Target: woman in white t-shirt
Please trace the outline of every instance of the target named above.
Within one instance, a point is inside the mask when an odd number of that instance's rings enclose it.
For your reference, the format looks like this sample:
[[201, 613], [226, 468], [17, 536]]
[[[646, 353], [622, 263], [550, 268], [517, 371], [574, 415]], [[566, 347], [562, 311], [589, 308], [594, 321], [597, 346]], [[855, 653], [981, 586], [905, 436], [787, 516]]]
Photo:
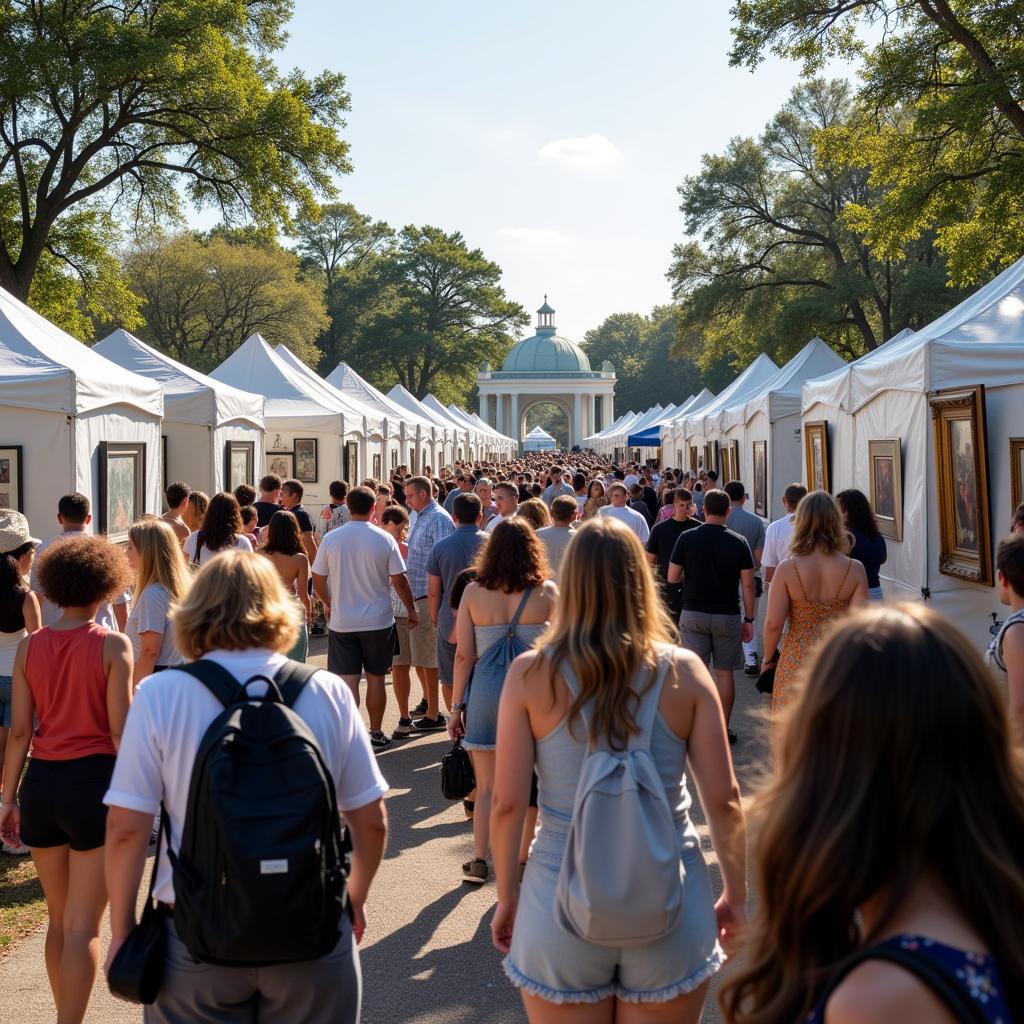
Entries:
[[182, 657], [175, 647], [173, 633], [168, 620], [170, 605], [183, 599], [190, 582], [188, 567], [174, 531], [167, 522], [155, 519], [144, 519], [130, 527], [126, 553], [129, 563], [137, 576], [131, 611], [124, 630], [132, 643], [134, 658], [133, 686], [152, 673], [182, 662]]
[[232, 494], [223, 492], [214, 495], [199, 528], [186, 539], [183, 547], [186, 558], [192, 565], [202, 565], [220, 551], [235, 548], [252, 553], [253, 545], [244, 533], [239, 504]]

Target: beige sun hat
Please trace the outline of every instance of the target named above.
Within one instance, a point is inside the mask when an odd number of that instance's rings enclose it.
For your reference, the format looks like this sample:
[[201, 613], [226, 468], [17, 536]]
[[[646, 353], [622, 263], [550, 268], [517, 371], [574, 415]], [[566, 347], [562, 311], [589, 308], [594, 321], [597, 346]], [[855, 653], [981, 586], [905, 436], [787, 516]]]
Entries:
[[0, 508], [0, 554], [5, 554], [13, 551], [27, 543], [38, 545], [42, 542], [30, 534], [28, 521], [23, 514], [13, 509], [5, 508]]

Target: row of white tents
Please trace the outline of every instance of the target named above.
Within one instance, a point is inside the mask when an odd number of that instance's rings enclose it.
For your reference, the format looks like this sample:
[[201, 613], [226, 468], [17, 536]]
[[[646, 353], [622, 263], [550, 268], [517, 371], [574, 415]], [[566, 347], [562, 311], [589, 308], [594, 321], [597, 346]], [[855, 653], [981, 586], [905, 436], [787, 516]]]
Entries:
[[673, 407], [626, 414], [603, 431], [585, 440], [586, 446], [604, 454], [658, 456], [663, 464], [689, 468], [695, 455], [702, 466], [709, 459], [724, 467], [723, 453], [738, 444], [738, 474], [753, 495], [755, 451], [766, 452], [767, 520], [781, 516], [780, 494], [790, 482], [807, 480], [804, 440], [805, 424], [826, 422], [831, 459], [831, 492], [852, 488], [871, 494], [869, 442], [897, 439], [902, 462], [902, 540], [888, 539], [888, 560], [881, 575], [889, 598], [929, 601], [967, 629], [978, 644], [986, 643], [993, 613], [1003, 616], [994, 588], [940, 572], [939, 484], [930, 396], [940, 390], [983, 386], [987, 457], [987, 485], [993, 547], [1007, 530], [1014, 500], [1013, 483], [1024, 471], [1010, 462], [1024, 433], [1024, 263], [1022, 259], [946, 314], [918, 332], [905, 331], [867, 355], [848, 364], [819, 339], [814, 339], [781, 369], [762, 354], [717, 397], [705, 392]]
[[254, 335], [209, 375], [199, 374], [120, 329], [90, 349], [0, 288], [0, 505], [23, 509], [37, 535], [47, 537], [56, 531], [56, 500], [73, 489], [88, 495], [95, 509], [94, 526], [116, 533], [124, 517], [162, 510], [162, 487], [173, 479], [213, 494], [244, 481], [254, 485], [270, 465], [290, 468], [305, 484], [305, 501], [325, 504], [332, 479], [386, 478], [401, 464], [416, 473], [464, 458], [506, 460], [514, 457], [518, 445], [470, 413], [429, 396], [421, 402], [398, 384], [385, 396], [342, 362], [325, 381], [282, 345], [272, 348], [260, 335]]

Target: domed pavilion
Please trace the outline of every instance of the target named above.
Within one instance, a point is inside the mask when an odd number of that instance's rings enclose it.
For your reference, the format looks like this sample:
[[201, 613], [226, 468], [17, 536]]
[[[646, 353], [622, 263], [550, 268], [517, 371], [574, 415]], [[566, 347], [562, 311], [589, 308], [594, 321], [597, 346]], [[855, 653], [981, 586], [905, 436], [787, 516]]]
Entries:
[[536, 334], [517, 343], [509, 352], [500, 371], [492, 371], [488, 363], [482, 365], [477, 378], [480, 397], [480, 417], [496, 429], [520, 442], [524, 436], [523, 424], [531, 407], [542, 404], [555, 405], [563, 411], [569, 424], [569, 446], [582, 445], [582, 439], [603, 429], [614, 421], [615, 371], [607, 360], [598, 371], [593, 370], [584, 350], [574, 342], [558, 335], [554, 320], [555, 310], [549, 305], [546, 297], [538, 312]]

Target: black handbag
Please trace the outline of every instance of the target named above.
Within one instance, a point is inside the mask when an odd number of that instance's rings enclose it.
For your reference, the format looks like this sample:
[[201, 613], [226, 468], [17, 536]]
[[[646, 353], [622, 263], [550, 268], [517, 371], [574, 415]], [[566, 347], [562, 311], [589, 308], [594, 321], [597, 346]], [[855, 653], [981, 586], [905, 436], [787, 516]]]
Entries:
[[450, 750], [441, 758], [441, 787], [443, 796], [449, 800], [460, 800], [465, 798], [474, 790], [476, 783], [472, 762], [469, 753], [462, 747], [461, 739], [457, 739]]
[[760, 673], [755, 684], [756, 688], [760, 693], [769, 694], [773, 692], [776, 668], [780, 654], [777, 648], [771, 660], [771, 667], [764, 670]]
[[154, 905], [153, 894], [167, 812], [162, 807], [149, 890], [140, 921], [128, 936], [116, 954], [108, 972], [108, 988], [113, 995], [128, 1002], [149, 1005], [155, 1001], [159, 992], [165, 968], [166, 948], [166, 916]]

